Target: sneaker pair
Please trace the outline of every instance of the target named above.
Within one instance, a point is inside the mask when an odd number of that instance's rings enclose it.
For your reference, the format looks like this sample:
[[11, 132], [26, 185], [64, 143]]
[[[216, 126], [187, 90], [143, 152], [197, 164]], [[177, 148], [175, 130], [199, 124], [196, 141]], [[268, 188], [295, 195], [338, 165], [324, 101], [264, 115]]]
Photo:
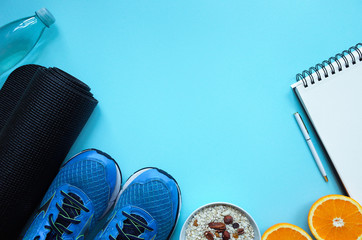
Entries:
[[117, 163], [108, 155], [98, 150], [88, 149], [73, 157], [63, 165], [44, 197], [37, 212], [27, 228], [23, 239], [30, 240], [74, 240], [84, 239], [102, 218], [110, 212], [109, 216], [103, 228], [94, 239], [99, 240], [164, 240], [169, 239], [175, 228], [179, 215], [181, 200], [180, 190], [175, 179], [165, 172], [156, 168], [147, 168], [139, 170], [128, 179], [121, 190], [122, 176]]

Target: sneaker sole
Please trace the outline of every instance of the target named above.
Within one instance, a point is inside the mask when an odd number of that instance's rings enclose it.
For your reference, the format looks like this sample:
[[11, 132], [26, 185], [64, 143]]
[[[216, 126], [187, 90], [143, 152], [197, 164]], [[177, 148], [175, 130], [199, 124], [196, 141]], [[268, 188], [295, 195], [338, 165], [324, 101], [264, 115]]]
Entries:
[[175, 230], [179, 219], [182, 202], [181, 191], [179, 186], [176, 180], [169, 174], [163, 170], [153, 167], [147, 167], [139, 170], [130, 176], [125, 183], [122, 188], [117, 199], [116, 203], [118, 202], [119, 198], [124, 191], [134, 179], [135, 179], [144, 172], [151, 169], [155, 169], [161, 173], [172, 179], [176, 184], [178, 192], [178, 199], [179, 203], [177, 207], [177, 211], [178, 213], [176, 217], [176, 220], [168, 237], [167, 236], [167, 240], [170, 239], [173, 234]]
[[116, 203], [118, 199], [118, 197], [121, 191], [122, 180], [122, 176], [121, 171], [117, 162], [109, 155], [97, 149], [91, 148], [82, 151], [72, 157], [68, 160], [62, 164], [61, 168], [62, 168], [73, 159], [79, 155], [85, 152], [91, 151], [95, 151], [99, 154], [107, 158], [108, 159], [110, 159], [115, 163], [117, 170], [116, 182], [115, 187], [110, 199], [107, 207], [105, 211], [100, 218], [102, 219], [111, 209]]

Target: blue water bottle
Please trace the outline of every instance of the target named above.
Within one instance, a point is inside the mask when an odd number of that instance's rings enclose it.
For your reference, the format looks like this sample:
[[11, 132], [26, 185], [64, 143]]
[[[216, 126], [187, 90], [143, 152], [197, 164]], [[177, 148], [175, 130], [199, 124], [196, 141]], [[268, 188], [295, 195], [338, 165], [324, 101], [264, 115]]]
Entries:
[[25, 58], [30, 51], [35, 47], [43, 33], [45, 29], [50, 27], [55, 21], [54, 16], [45, 8], [43, 8], [37, 11], [36, 11], [34, 16], [23, 18], [12, 22], [0, 27], [0, 75], [17, 65], [21, 60]]

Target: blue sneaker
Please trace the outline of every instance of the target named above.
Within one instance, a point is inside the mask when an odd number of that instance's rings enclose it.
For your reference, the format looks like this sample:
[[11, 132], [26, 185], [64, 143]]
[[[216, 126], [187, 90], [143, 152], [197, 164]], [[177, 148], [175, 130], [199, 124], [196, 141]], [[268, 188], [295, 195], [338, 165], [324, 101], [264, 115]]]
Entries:
[[177, 182], [168, 174], [160, 169], [152, 168], [145, 168], [132, 175], [126, 182], [121, 191], [119, 199], [104, 229], [96, 236], [95, 240], [165, 240], [170, 238], [175, 228], [179, 215], [181, 203], [181, 194]]
[[68, 240], [83, 239], [88, 230], [110, 210], [114, 204], [121, 189], [121, 173], [119, 168], [115, 161], [108, 155], [98, 150], [90, 149], [82, 152], [72, 158], [64, 164], [55, 178], [42, 201], [40, 206], [28, 228], [23, 239], [30, 240]]

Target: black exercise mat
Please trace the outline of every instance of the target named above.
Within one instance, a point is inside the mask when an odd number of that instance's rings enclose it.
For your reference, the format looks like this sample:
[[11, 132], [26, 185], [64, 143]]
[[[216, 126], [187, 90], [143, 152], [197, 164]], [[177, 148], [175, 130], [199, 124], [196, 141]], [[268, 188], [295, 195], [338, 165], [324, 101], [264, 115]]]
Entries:
[[89, 87], [79, 80], [57, 68], [47, 68], [36, 65], [26, 65], [16, 69], [11, 73], [0, 91], [0, 239], [15, 239], [41, 200], [58, 171], [61, 164], [97, 104], [97, 100], [93, 98]]

